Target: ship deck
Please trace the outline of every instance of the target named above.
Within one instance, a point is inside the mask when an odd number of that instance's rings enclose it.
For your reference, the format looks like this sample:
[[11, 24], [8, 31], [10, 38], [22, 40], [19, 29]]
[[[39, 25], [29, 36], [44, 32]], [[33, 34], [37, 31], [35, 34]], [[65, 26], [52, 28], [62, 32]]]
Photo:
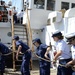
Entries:
[[[34, 68], [30, 71], [31, 75], [39, 75], [39, 65], [38, 61], [33, 61], [33, 65], [34, 63], [33, 67]], [[10, 68], [6, 68], [5, 70], [5, 74], [3, 75], [21, 75], [20, 70], [18, 71], [14, 71], [14, 70]], [[56, 75], [56, 69], [54, 69], [50, 68], [51, 72], [51, 75]]]

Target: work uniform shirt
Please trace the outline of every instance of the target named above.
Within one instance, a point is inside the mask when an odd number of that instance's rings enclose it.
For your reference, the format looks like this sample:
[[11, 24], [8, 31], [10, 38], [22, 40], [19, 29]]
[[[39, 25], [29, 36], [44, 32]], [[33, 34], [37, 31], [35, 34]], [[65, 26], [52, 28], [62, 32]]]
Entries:
[[20, 40], [21, 41], [17, 41], [16, 44], [18, 48], [21, 44], [21, 47], [22, 45], [21, 52], [24, 53], [22, 60], [27, 60], [29, 56], [30, 59], [31, 57], [31, 52], [26, 50], [30, 49], [27, 45]]
[[19, 15], [20, 15], [20, 18], [22, 18], [24, 14], [25, 13], [21, 11]]
[[21, 44], [21, 47], [22, 45], [21, 52], [24, 53], [22, 60], [21, 71], [22, 75], [30, 75], [29, 66], [30, 61], [31, 57], [31, 52], [27, 50], [30, 48], [24, 43], [21, 41], [17, 41], [16, 44], [18, 48]]
[[[71, 48], [72, 55], [72, 59], [75, 60], [75, 48], [74, 44]], [[75, 71], [73, 71], [72, 75], [75, 75]]]
[[71, 48], [72, 56], [73, 61], [75, 58], [75, 46], [72, 46]]
[[[40, 57], [46, 59], [44, 56], [48, 46], [44, 44], [41, 44], [38, 48], [37, 46], [36, 54]], [[44, 67], [45, 66], [50, 65], [50, 63], [44, 60], [40, 59], [39, 58], [40, 63], [40, 67]], [[48, 56], [49, 58], [49, 55]]]
[[14, 8], [13, 13], [13, 14], [17, 14], [17, 12]]
[[67, 59], [71, 58], [71, 54], [69, 46], [68, 46], [64, 40], [58, 40], [60, 41], [56, 42], [56, 51], [62, 51], [62, 53], [59, 57], [59, 60], [63, 59]]
[[10, 52], [9, 48], [0, 42], [0, 71], [3, 72], [4, 72], [5, 66], [5, 56], [1, 55], [3, 54], [6, 54]]
[[26, 44], [21, 41], [17, 41], [16, 44], [16, 45], [18, 48], [20, 44], [22, 47], [21, 52], [24, 53], [30, 48], [26, 45]]

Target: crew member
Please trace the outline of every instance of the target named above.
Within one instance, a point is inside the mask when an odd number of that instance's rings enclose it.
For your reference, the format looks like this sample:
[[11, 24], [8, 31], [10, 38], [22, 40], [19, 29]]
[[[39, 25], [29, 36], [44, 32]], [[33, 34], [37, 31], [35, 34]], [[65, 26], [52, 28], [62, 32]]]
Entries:
[[23, 58], [22, 64], [21, 67], [21, 71], [22, 75], [30, 75], [29, 65], [31, 57], [31, 52], [29, 47], [27, 46], [29, 45], [27, 45], [21, 41], [20, 41], [18, 36], [14, 36], [14, 42], [18, 48], [16, 56], [17, 61], [18, 60], [18, 56], [20, 52], [24, 53]]
[[72, 43], [71, 50], [72, 56], [72, 60], [66, 64], [66, 67], [68, 67], [72, 65], [74, 66], [74, 69], [72, 75], [75, 75], [75, 32], [73, 33], [68, 34], [65, 36], [67, 40], [71, 45]]
[[[45, 55], [46, 50], [51, 49], [47, 45], [41, 43], [41, 40], [39, 38], [37, 38], [33, 40], [33, 44], [38, 48], [36, 49], [36, 55], [37, 57], [41, 57], [39, 58], [39, 65], [40, 65], [40, 75], [50, 75], [50, 62], [47, 61], [45, 61], [48, 60], [48, 59], [45, 58], [44, 54]], [[49, 54], [48, 54], [48, 57], [49, 57]], [[46, 59], [46, 60], [43, 60], [43, 59]], [[40, 58], [43, 58], [43, 59]]]
[[10, 51], [8, 47], [2, 43], [0, 41], [0, 75], [3, 75], [4, 74], [5, 66], [5, 56], [6, 58], [5, 54], [9, 53]]
[[55, 56], [54, 57], [53, 61], [54, 65], [57, 59], [59, 60], [59, 64], [57, 70], [57, 75], [72, 75], [72, 71], [71, 67], [66, 68], [65, 66], [67, 62], [71, 61], [72, 60], [71, 57], [70, 49], [69, 48], [65, 41], [63, 39], [62, 33], [61, 32], [57, 30], [58, 31], [53, 32], [52, 36], [54, 41], [56, 42], [55, 48], [56, 46], [56, 51], [57, 51]]

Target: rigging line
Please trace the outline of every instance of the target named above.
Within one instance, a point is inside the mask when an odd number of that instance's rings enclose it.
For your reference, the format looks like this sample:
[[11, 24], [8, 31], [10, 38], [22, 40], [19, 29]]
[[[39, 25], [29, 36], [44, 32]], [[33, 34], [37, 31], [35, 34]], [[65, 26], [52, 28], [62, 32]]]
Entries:
[[7, 56], [13, 53], [14, 52], [9, 52], [11, 53], [4, 54], [0, 53], [0, 55], [5, 56]]
[[[54, 62], [49, 60], [48, 60], [37, 55], [36, 56], [36, 57], [45, 61], [50, 62]], [[75, 71], [75, 66], [74, 65], [70, 65], [70, 66], [73, 71]], [[57, 65], [67, 68], [65, 65], [59, 64]]]
[[34, 53], [36, 56], [38, 58], [48, 62], [53, 62], [49, 60], [41, 57]]
[[[0, 51], [0, 55], [6, 56], [12, 54], [13, 53], [17, 53], [17, 51], [12, 51], [14, 52], [10, 52], [6, 54], [2, 54]], [[25, 53], [29, 51], [30, 51], [30, 49], [25, 52]], [[19, 52], [21, 53], [19, 54], [25, 54], [23, 53]]]

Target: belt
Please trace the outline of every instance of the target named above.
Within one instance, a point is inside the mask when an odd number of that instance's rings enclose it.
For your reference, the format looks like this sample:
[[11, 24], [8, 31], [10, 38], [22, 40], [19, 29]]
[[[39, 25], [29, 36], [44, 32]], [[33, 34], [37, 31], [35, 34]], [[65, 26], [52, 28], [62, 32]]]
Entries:
[[67, 58], [69, 59], [61, 59], [58, 61], [68, 61], [73, 59], [71, 58]]

